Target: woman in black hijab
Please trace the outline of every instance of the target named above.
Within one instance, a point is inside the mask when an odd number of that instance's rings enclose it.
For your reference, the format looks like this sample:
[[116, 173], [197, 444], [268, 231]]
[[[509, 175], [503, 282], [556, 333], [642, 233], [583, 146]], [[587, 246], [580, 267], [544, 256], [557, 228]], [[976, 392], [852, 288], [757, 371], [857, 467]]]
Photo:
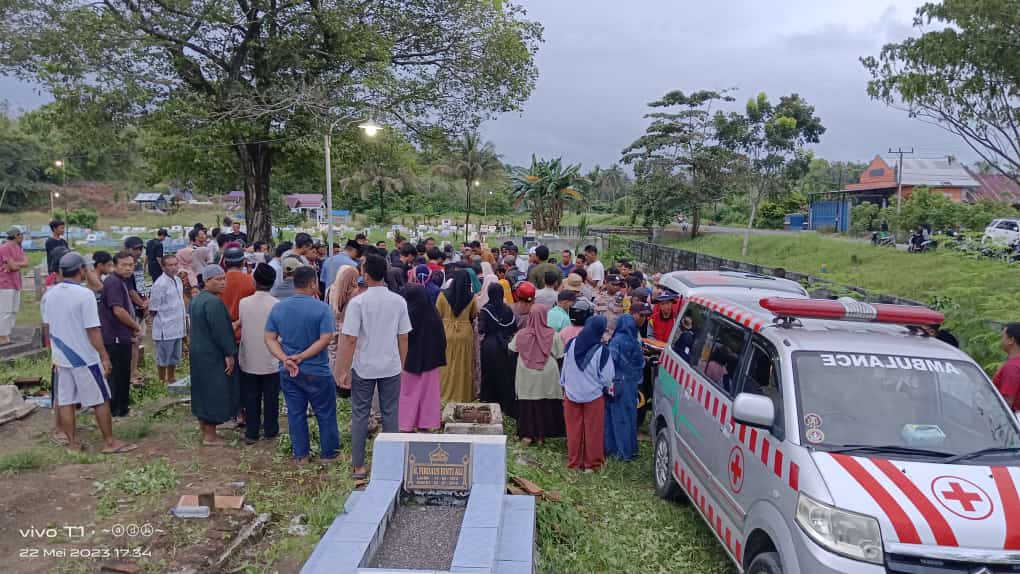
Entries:
[[421, 285], [410, 284], [405, 287], [404, 296], [406, 300], [412, 329], [408, 337], [408, 346], [404, 369], [401, 375], [401, 390], [398, 410], [399, 428], [401, 432], [413, 432], [417, 429], [436, 430], [440, 428], [440, 368], [446, 364], [446, 339], [442, 322], [436, 309], [430, 302], [425, 289]]
[[441, 377], [442, 399], [448, 402], [472, 402], [476, 397], [474, 372], [475, 349], [473, 324], [478, 315], [478, 309], [471, 287], [470, 277], [464, 269], [456, 269], [452, 274], [449, 287], [442, 291], [437, 298], [436, 307], [442, 319], [447, 342], [446, 365], [442, 371]]
[[503, 287], [497, 283], [490, 283], [487, 290], [488, 301], [479, 314], [479, 333], [482, 339], [480, 347], [481, 369], [480, 398], [482, 402], [499, 403], [504, 415], [516, 418], [516, 399], [514, 381], [516, 362], [508, 348], [509, 343], [516, 331], [516, 318], [513, 312], [503, 299]]

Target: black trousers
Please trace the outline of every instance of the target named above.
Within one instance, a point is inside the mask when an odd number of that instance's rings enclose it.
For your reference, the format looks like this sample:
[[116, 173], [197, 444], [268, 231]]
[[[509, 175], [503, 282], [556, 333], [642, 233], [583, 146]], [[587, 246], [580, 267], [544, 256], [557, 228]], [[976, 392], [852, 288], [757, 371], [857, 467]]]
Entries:
[[130, 391], [132, 342], [106, 345], [106, 350], [112, 365], [112, 371], [109, 381], [111, 389], [111, 410], [112, 416], [119, 417], [128, 415], [130, 403]]
[[245, 410], [245, 437], [256, 441], [259, 437], [259, 432], [264, 418], [263, 438], [273, 438], [279, 434], [279, 411], [280, 377], [279, 373], [261, 375], [246, 373], [241, 371], [241, 387], [242, 403]]

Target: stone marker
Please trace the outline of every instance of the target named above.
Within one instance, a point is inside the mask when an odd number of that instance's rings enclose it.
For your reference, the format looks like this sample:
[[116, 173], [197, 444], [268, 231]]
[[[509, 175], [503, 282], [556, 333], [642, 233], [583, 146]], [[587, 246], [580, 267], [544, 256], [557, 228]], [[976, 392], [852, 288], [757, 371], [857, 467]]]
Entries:
[[23, 398], [19, 389], [14, 385], [4, 385], [0, 387], [0, 424], [25, 417], [36, 409], [39, 405], [32, 403], [26, 403]]
[[480, 434], [499, 435], [504, 434], [503, 427], [503, 416], [500, 405], [496, 403], [448, 403], [444, 408], [442, 414], [442, 420], [444, 424], [444, 432], [450, 434]]

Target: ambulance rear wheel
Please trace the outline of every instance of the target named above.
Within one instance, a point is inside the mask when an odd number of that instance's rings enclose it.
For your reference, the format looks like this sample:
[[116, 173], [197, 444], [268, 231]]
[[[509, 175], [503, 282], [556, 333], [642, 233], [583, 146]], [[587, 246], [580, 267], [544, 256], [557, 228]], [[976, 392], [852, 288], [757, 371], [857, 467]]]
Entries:
[[755, 557], [747, 571], [748, 574], [782, 574], [783, 570], [778, 553], [772, 552], [764, 552]]
[[655, 438], [655, 444], [653, 460], [653, 472], [655, 483], [656, 495], [665, 500], [680, 500], [682, 496], [680, 488], [673, 477], [671, 471], [671, 463], [668, 428], [664, 426], [657, 431]]

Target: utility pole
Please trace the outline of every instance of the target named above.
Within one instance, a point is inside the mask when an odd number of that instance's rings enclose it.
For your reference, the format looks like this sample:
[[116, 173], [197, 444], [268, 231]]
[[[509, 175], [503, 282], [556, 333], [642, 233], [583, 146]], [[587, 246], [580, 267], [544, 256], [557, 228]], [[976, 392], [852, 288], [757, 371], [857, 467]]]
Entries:
[[910, 148], [909, 152], [901, 147], [896, 150], [889, 148], [889, 154], [898, 154], [898, 161], [896, 174], [897, 176], [897, 215], [901, 214], [902, 200], [902, 172], [903, 154], [914, 154], [914, 148]]

